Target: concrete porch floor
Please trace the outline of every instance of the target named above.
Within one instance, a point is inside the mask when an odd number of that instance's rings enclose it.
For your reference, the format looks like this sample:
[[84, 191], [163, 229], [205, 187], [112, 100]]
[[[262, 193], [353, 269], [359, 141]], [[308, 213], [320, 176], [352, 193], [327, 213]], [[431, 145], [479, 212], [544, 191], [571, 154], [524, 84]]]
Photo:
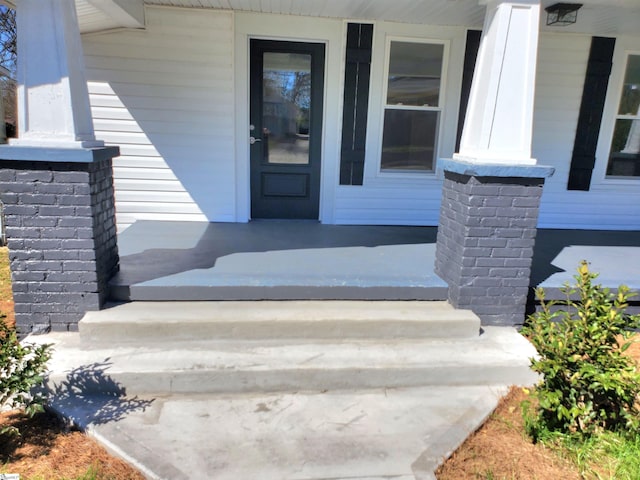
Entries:
[[[437, 229], [433, 227], [324, 225], [316, 222], [278, 221], [259, 221], [246, 224], [138, 221], [119, 235], [121, 271], [112, 281], [112, 299], [119, 300], [221, 300], [283, 299], [446, 300], [448, 287], [434, 272], [435, 246]], [[572, 278], [580, 261], [585, 258], [599, 275], [599, 282], [612, 289], [623, 283], [640, 292], [640, 231], [551, 230], [540, 229], [537, 236], [532, 268], [531, 287], [541, 286], [554, 292]]]
[[426, 227], [367, 226], [340, 226], [301, 221], [259, 221], [242, 224], [220, 223], [156, 222], [143, 221], [134, 223], [119, 236], [121, 271], [112, 281], [111, 297], [116, 300], [291, 300], [295, 299], [432, 300], [446, 299], [447, 286], [433, 271], [437, 229]]

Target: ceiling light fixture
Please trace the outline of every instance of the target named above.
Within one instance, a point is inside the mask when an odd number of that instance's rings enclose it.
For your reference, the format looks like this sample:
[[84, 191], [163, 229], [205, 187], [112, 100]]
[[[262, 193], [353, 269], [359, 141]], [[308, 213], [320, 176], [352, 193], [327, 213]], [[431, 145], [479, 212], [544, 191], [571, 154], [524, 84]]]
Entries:
[[584, 5], [577, 3], [557, 3], [545, 8], [547, 15], [547, 25], [564, 26], [570, 25], [576, 23], [577, 19], [577, 11]]

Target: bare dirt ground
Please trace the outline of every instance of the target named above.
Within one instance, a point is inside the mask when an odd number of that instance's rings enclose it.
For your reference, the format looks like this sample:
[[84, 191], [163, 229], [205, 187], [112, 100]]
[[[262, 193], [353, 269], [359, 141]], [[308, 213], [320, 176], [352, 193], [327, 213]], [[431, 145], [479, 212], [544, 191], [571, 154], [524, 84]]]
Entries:
[[[550, 479], [579, 480], [584, 478], [577, 468], [541, 444], [533, 444], [525, 433], [520, 404], [528, 397], [522, 388], [512, 387], [508, 395], [503, 398], [494, 412], [481, 428], [469, 437], [462, 445], [436, 472], [437, 480], [481, 479], [486, 480], [546, 480]], [[640, 335], [636, 335], [633, 345], [626, 351], [640, 364]]]
[[108, 454], [101, 446], [80, 431], [67, 431], [64, 424], [55, 416], [47, 413], [39, 414], [31, 419], [19, 412], [13, 411], [0, 414], [0, 426], [11, 425], [18, 427], [21, 432], [20, 436], [0, 436], [0, 473], [19, 473], [21, 480], [57, 480], [62, 479], [73, 480], [77, 479], [88, 480], [143, 480], [145, 477], [125, 462]]
[[574, 480], [582, 479], [578, 471], [569, 463], [560, 459], [556, 454], [540, 444], [534, 444], [526, 437], [522, 419], [520, 404], [526, 397], [522, 389], [513, 387], [506, 397], [502, 399], [496, 410], [480, 429], [467, 439], [463, 444], [436, 473], [437, 480], [453, 480], [470, 479], [497, 480], [501, 479], [518, 480], [549, 480], [553, 479]]

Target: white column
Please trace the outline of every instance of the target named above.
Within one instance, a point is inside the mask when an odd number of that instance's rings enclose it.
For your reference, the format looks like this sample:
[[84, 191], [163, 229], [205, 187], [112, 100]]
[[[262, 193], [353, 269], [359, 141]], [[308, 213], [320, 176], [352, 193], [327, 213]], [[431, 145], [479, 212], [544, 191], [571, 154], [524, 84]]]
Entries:
[[531, 158], [531, 147], [540, 6], [539, 0], [487, 0], [486, 14], [460, 147], [460, 152], [454, 155], [454, 159], [481, 164], [531, 165], [537, 162]]
[[103, 147], [104, 143], [95, 139], [84, 69], [83, 55], [74, 0], [20, 0], [17, 4], [18, 52], [17, 78], [18, 82], [18, 139], [11, 140], [11, 145], [71, 148]]

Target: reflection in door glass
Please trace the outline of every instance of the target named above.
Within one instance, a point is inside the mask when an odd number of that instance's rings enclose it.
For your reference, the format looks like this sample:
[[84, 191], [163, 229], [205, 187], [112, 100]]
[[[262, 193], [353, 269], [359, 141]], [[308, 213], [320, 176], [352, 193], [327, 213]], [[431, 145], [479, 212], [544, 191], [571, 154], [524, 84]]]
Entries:
[[269, 163], [304, 164], [309, 164], [309, 132], [311, 80], [311, 55], [305, 54], [264, 52], [263, 61], [263, 110], [262, 114], [264, 159]]

